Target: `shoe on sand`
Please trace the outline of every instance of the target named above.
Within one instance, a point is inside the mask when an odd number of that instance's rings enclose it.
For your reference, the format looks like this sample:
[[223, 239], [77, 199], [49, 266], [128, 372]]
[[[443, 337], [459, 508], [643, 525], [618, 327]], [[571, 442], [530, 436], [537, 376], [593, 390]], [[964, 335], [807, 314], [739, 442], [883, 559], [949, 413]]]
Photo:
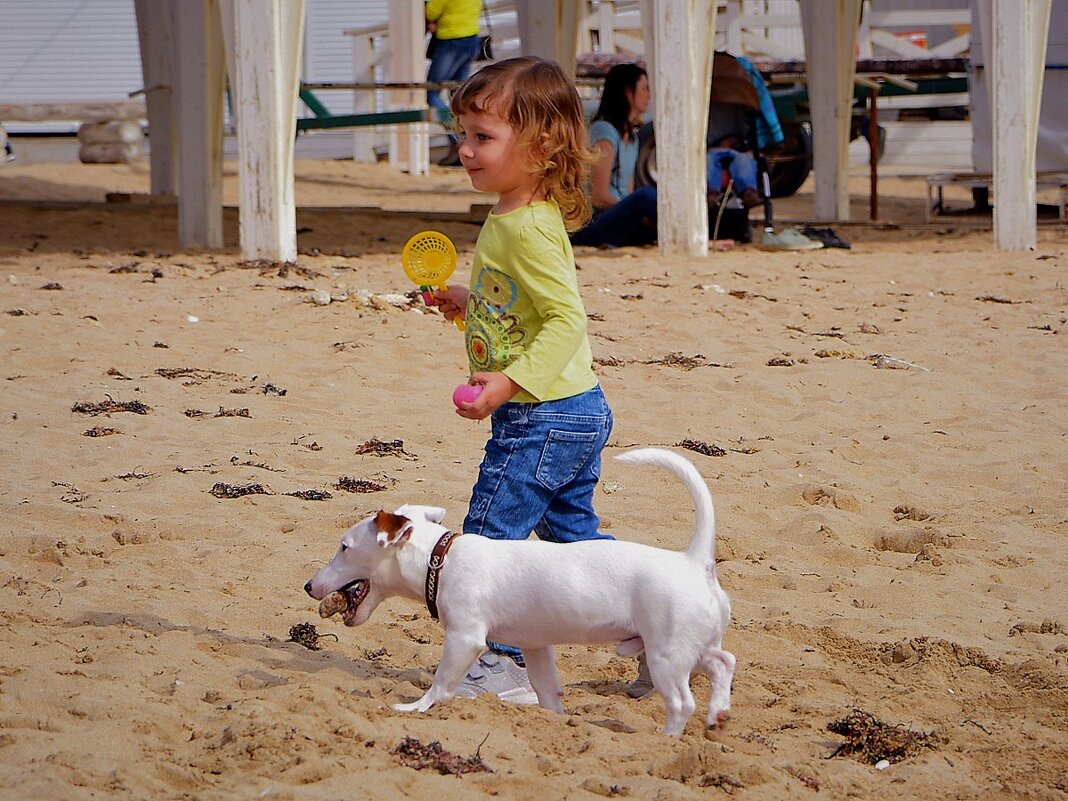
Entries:
[[538, 704], [538, 699], [530, 684], [526, 669], [518, 665], [509, 657], [499, 655], [491, 651], [485, 651], [469, 670], [457, 692], [458, 697], [476, 698], [481, 695], [489, 693], [495, 695], [502, 700], [520, 704]]
[[807, 237], [795, 227], [784, 228], [780, 233], [768, 232], [762, 232], [759, 236], [757, 244], [761, 249], [770, 250], [804, 251], [824, 248], [824, 243]]
[[627, 694], [632, 698], [639, 699], [651, 693], [654, 689], [644, 651], [639, 657], [639, 673], [636, 679], [627, 687]]

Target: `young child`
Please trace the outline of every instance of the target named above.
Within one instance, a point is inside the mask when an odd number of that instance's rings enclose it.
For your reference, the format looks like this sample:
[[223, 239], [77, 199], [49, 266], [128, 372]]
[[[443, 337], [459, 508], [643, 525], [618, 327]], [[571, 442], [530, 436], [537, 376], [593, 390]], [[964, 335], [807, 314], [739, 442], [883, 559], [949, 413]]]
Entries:
[[[590, 215], [584, 188], [593, 156], [587, 147], [583, 111], [577, 91], [559, 65], [530, 56], [491, 63], [473, 76], [452, 96], [451, 107], [462, 135], [458, 154], [475, 190], [496, 193], [499, 198], [482, 229], [475, 248], [470, 286], [450, 285], [433, 296], [446, 318], [464, 317], [471, 384], [483, 387], [480, 396], [459, 408], [458, 415], [475, 421], [491, 416], [491, 432], [462, 531], [499, 539], [526, 539], [533, 530], [541, 539], [563, 543], [602, 537], [592, 501], [601, 470], [601, 452], [612, 429], [612, 414], [593, 372], [585, 309], [580, 294], [568, 230], [578, 228]], [[494, 650], [522, 662], [518, 650], [494, 645]]]

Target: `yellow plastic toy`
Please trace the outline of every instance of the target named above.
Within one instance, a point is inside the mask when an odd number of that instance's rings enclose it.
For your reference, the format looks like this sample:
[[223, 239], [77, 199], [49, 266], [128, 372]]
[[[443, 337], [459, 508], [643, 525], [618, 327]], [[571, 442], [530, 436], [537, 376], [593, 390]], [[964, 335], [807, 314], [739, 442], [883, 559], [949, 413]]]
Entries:
[[[440, 232], [429, 230], [414, 234], [405, 245], [402, 254], [402, 264], [407, 277], [420, 287], [424, 300], [429, 305], [431, 301], [429, 293], [432, 289], [444, 289], [457, 264], [457, 252], [451, 240]], [[458, 315], [453, 321], [459, 331], [463, 331], [465, 327], [463, 319]]]

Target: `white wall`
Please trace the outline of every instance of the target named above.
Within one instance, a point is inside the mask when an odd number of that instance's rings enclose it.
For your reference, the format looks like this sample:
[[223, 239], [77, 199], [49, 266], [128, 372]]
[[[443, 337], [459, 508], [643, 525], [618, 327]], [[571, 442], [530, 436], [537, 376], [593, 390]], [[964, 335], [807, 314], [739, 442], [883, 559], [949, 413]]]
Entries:
[[[142, 88], [142, 81], [136, 24], [132, 0], [3, 0], [0, 16], [0, 96], [6, 103], [35, 103], [89, 100], [126, 100], [129, 92]], [[5, 124], [10, 133], [22, 130], [25, 126], [13, 121]], [[71, 125], [47, 126], [55, 130], [73, 130]]]

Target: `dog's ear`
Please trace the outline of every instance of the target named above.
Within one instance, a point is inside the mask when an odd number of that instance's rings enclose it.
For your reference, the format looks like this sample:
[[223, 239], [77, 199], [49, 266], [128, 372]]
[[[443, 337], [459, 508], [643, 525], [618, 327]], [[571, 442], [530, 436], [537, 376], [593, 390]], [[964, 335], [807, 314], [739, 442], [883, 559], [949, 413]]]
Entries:
[[412, 523], [407, 517], [379, 510], [375, 517], [375, 524], [377, 531], [377, 542], [381, 547], [398, 546], [406, 542], [411, 533]]
[[396, 509], [394, 513], [398, 515], [407, 517], [411, 519], [418, 517], [433, 523], [441, 524], [443, 522], [446, 512], [445, 508], [430, 506], [406, 504]]

